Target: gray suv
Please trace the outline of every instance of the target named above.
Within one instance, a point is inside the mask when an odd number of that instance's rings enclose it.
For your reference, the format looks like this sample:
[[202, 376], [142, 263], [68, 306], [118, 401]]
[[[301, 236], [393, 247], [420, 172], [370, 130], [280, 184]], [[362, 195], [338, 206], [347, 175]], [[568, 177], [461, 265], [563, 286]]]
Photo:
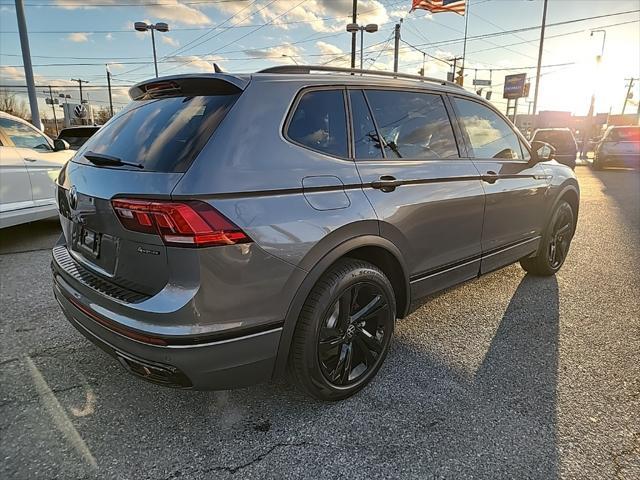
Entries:
[[149, 381], [178, 388], [225, 389], [244, 386], [289, 373], [302, 388], [319, 399], [344, 399], [363, 388], [378, 372], [388, 352], [396, 319], [407, 316], [422, 298], [518, 261], [534, 275], [554, 275], [564, 263], [575, 228], [579, 205], [579, 187], [571, 169], [552, 160], [553, 148], [539, 142], [532, 147], [493, 106], [450, 82], [422, 77], [323, 67], [289, 66], [268, 69], [251, 75], [209, 74], [166, 77], [141, 83], [130, 89], [131, 103], [84, 144], [58, 177], [58, 201], [63, 234], [53, 250], [54, 293], [68, 319], [79, 331], [118, 360], [130, 372]]

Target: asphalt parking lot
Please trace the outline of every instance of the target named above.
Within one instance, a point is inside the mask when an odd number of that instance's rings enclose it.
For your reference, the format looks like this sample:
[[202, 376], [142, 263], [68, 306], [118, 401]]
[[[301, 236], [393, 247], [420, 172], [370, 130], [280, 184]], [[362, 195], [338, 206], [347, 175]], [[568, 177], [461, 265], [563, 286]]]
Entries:
[[566, 264], [556, 278], [532, 278], [516, 265], [436, 296], [399, 325], [391, 353], [375, 381], [355, 398], [332, 404], [311, 401], [283, 382], [224, 392], [187, 392], [157, 387], [130, 376], [107, 355], [84, 339], [63, 317], [53, 297], [50, 284], [50, 249], [60, 233], [54, 220], [1, 231], [0, 236], [0, 387], [0, 479], [98, 478], [131, 479], [278, 478], [539, 478], [640, 479], [640, 172], [621, 170], [598, 172], [578, 166], [582, 197], [578, 229]]

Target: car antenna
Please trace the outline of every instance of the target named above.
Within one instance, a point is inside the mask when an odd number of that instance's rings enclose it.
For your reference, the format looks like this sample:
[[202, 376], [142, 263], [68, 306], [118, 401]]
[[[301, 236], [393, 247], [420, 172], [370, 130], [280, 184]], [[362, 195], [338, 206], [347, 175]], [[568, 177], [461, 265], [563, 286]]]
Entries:
[[217, 63], [213, 63], [214, 71], [216, 73], [223, 73], [223, 70], [219, 67]]

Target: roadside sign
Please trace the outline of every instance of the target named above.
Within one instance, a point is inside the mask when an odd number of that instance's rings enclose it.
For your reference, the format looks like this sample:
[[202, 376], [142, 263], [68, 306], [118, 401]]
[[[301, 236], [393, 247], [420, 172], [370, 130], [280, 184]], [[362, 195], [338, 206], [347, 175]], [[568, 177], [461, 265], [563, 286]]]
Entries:
[[525, 96], [525, 88], [527, 73], [521, 73], [523, 74], [506, 75], [504, 83], [503, 98], [508, 99], [513, 99], [520, 98]]
[[491, 86], [491, 80], [489, 79], [474, 79], [473, 81], [473, 85], [476, 86]]

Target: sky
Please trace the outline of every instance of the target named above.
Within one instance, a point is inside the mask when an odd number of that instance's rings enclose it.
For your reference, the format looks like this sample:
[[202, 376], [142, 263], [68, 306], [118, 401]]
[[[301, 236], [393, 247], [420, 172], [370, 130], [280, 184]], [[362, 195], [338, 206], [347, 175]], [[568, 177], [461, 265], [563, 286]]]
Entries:
[[[154, 76], [150, 33], [134, 32], [134, 21], [169, 23], [169, 33], [155, 33], [160, 75], [213, 71], [213, 61], [227, 72], [252, 72], [272, 65], [297, 63], [349, 66], [350, 36], [344, 28], [351, 20], [352, 0], [24, 0], [32, 59], [42, 116], [51, 118], [51, 107], [44, 104], [46, 85], [78, 101], [78, 86], [71, 78], [88, 80], [84, 93], [95, 106], [107, 106], [106, 64], [112, 74], [115, 109], [128, 103], [127, 87]], [[444, 79], [451, 68], [449, 59], [463, 54], [465, 23], [468, 19], [464, 86], [471, 91], [473, 78], [493, 80], [492, 102], [504, 111], [507, 102], [501, 98], [505, 74], [527, 73], [532, 82], [531, 97], [520, 102], [519, 113], [526, 113], [533, 98], [543, 0], [469, 0], [467, 18], [453, 13], [409, 12], [412, 0], [359, 0], [359, 24], [378, 23], [377, 33], [365, 33], [364, 46], [365, 68], [393, 70], [393, 25], [402, 19], [399, 71], [416, 74], [426, 58], [426, 75]], [[591, 95], [595, 92], [597, 112], [620, 113], [626, 92], [626, 79], [640, 76], [640, 0], [549, 0], [538, 110], [561, 110], [583, 115], [587, 112]], [[0, 87], [23, 93], [25, 83], [14, 1], [0, 0]], [[633, 100], [627, 107], [627, 114], [636, 110], [640, 91], [640, 81], [636, 81]], [[603, 60], [598, 64], [595, 59], [602, 49], [604, 34], [591, 29], [606, 30]]]

